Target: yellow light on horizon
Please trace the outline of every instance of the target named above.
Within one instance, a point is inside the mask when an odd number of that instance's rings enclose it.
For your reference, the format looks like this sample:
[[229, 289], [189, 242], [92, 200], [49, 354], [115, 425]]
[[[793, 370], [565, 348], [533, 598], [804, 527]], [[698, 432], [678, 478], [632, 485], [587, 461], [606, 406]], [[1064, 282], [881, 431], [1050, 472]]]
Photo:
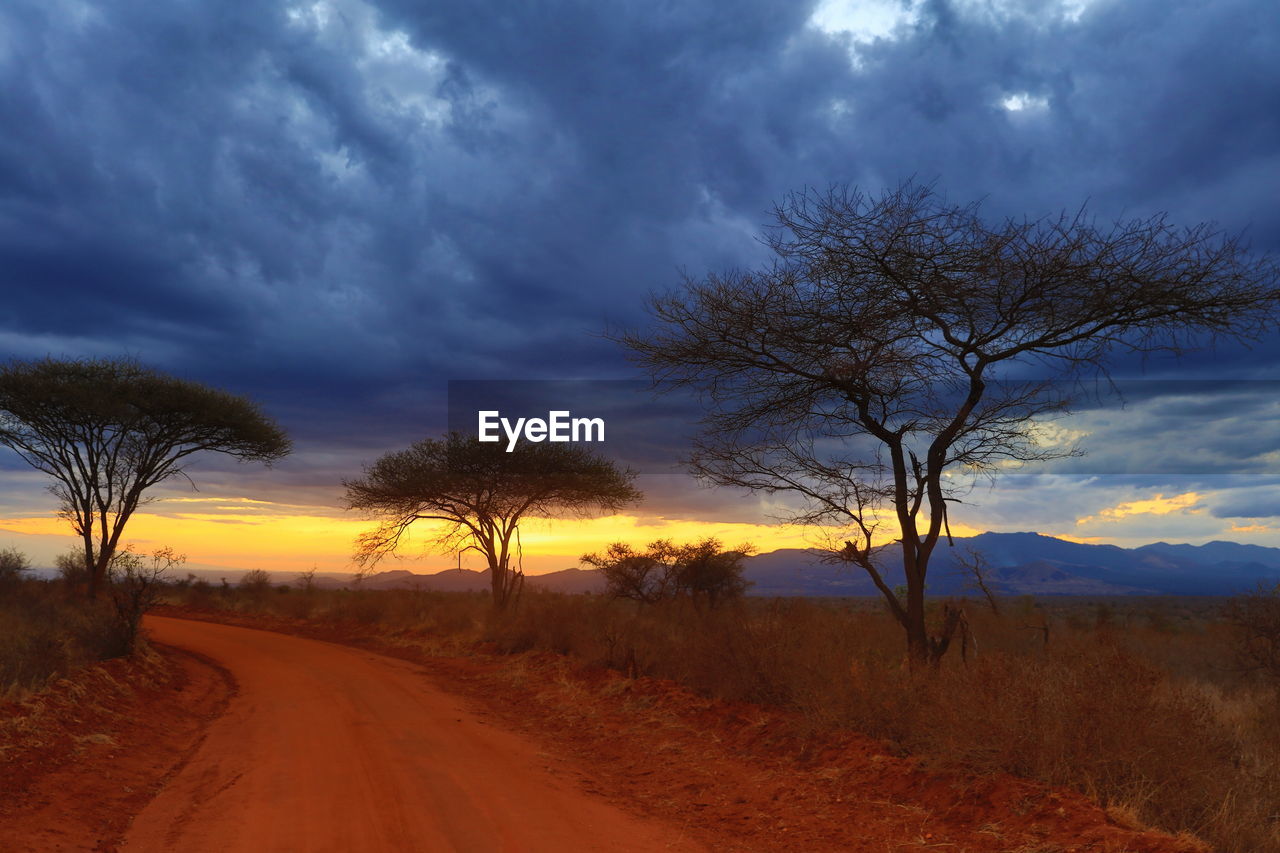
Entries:
[[[159, 501], [151, 511], [139, 511], [128, 521], [123, 542], [143, 552], [167, 545], [186, 555], [189, 563], [239, 569], [261, 568], [270, 571], [304, 571], [316, 566], [322, 571], [352, 571], [352, 552], [356, 538], [376, 523], [366, 519], [326, 513], [326, 507], [292, 508], [285, 512], [266, 502], [254, 502], [254, 513], [235, 512], [245, 504], [238, 499], [224, 499], [219, 511], [165, 511], [170, 501]], [[617, 540], [642, 546], [660, 538], [683, 542], [715, 537], [728, 548], [750, 542], [758, 552], [814, 546], [812, 530], [795, 526], [763, 525], [617, 515], [590, 519], [527, 518], [520, 525], [519, 547], [532, 573], [562, 569], [578, 564], [581, 555], [602, 550]], [[404, 559], [386, 564], [384, 568], [413, 568], [420, 564], [437, 570], [454, 565], [457, 554], [430, 548], [439, 524], [420, 522], [410, 529], [398, 554]], [[0, 519], [0, 528], [24, 535], [65, 537], [68, 548], [77, 542], [67, 521], [52, 515]], [[462, 561], [477, 569], [476, 555], [468, 553]]]
[[[124, 542], [142, 553], [166, 545], [187, 556], [189, 565], [234, 570], [261, 569], [280, 572], [300, 572], [316, 567], [321, 571], [348, 572], [356, 568], [352, 558], [356, 538], [376, 523], [329, 507], [294, 505], [236, 497], [200, 497], [165, 498], [134, 514], [126, 526]], [[587, 519], [526, 518], [520, 525], [519, 543], [513, 543], [513, 553], [531, 575], [578, 566], [582, 555], [601, 551], [619, 540], [641, 548], [660, 538], [681, 543], [717, 538], [727, 549], [750, 543], [758, 554], [782, 549], [823, 547], [823, 534], [834, 530], [800, 525], [762, 524], [621, 514]], [[419, 522], [411, 528], [395, 558], [382, 563], [377, 569], [405, 568], [416, 571], [436, 571], [458, 565], [479, 570], [485, 566], [477, 553], [442, 552], [431, 547], [440, 523]], [[0, 519], [0, 528], [24, 535], [65, 538], [67, 548], [78, 544], [66, 520], [52, 515]], [[964, 524], [952, 524], [954, 536], [972, 536], [982, 531]], [[892, 542], [897, 533], [887, 531], [877, 544]]]
[[1162, 493], [1157, 493], [1151, 498], [1123, 502], [1100, 510], [1095, 514], [1078, 518], [1075, 523], [1077, 527], [1094, 522], [1113, 522], [1137, 515], [1166, 515], [1177, 512], [1191, 514], [1202, 514], [1204, 509], [1198, 506], [1205, 496], [1193, 491], [1167, 497]]

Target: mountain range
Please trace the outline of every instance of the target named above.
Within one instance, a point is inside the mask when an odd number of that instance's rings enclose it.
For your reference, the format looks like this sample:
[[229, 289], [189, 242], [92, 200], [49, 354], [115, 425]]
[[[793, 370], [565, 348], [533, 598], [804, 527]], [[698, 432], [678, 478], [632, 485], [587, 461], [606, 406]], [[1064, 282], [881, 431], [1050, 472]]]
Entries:
[[[1201, 545], [1156, 543], [1135, 548], [1079, 543], [1033, 533], [985, 533], [972, 537], [956, 537], [953, 545], [943, 541], [932, 557], [927, 590], [934, 594], [975, 593], [971, 575], [960, 562], [972, 553], [981, 555], [986, 583], [995, 592], [1008, 595], [1228, 595], [1255, 587], [1259, 583], [1280, 584], [1280, 548], [1216, 541]], [[824, 563], [820, 552], [808, 549], [783, 549], [747, 558], [744, 576], [753, 583], [749, 594], [764, 596], [872, 596], [878, 594], [869, 577], [857, 567]], [[379, 589], [410, 588], [444, 591], [488, 591], [489, 572], [451, 569], [430, 575], [397, 570], [370, 575], [361, 582], [362, 587]], [[574, 568], [525, 578], [529, 587], [566, 593], [600, 593], [605, 587], [599, 571]], [[879, 553], [886, 582], [893, 587], [903, 582], [901, 569], [892, 567], [897, 551], [890, 546]], [[347, 586], [347, 581], [326, 578], [320, 582], [327, 586]]]

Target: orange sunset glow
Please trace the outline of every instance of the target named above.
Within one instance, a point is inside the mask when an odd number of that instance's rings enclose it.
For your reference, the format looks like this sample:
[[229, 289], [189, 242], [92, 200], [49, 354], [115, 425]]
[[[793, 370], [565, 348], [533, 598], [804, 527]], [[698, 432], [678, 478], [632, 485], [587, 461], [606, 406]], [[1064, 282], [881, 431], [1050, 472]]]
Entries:
[[[200, 511], [175, 511], [185, 499], [160, 501], [136, 513], [127, 526], [126, 540], [140, 550], [167, 545], [186, 555], [192, 565], [287, 572], [304, 571], [316, 567], [321, 571], [353, 571], [352, 544], [358, 535], [372, 526], [372, 522], [325, 507], [302, 507], [232, 498], [221, 499], [199, 498]], [[748, 541], [761, 553], [783, 548], [803, 548], [815, 544], [813, 532], [791, 525], [762, 525], [654, 518], [627, 514], [591, 519], [527, 519], [520, 527], [525, 569], [534, 574], [577, 566], [580, 555], [602, 549], [613, 541], [645, 542], [665, 538], [682, 542], [714, 536], [731, 547]], [[456, 554], [429, 551], [432, 525], [420, 521], [400, 550], [398, 559], [385, 561], [383, 568], [405, 568], [431, 572], [456, 566]], [[76, 542], [66, 521], [52, 514], [0, 519], [0, 530], [39, 540], [45, 546], [32, 552], [69, 548]], [[483, 569], [479, 555], [464, 552], [461, 565], [466, 568]], [[61, 537], [62, 548], [53, 537]]]
[[[351, 558], [353, 541], [374, 523], [330, 507], [288, 505], [244, 498], [201, 497], [163, 499], [135, 513], [126, 530], [126, 541], [142, 551], [168, 545], [187, 556], [189, 565], [237, 570], [260, 569], [276, 572], [301, 572], [315, 567], [322, 572], [355, 571]], [[581, 555], [600, 550], [616, 540], [641, 544], [662, 538], [683, 542], [713, 537], [730, 547], [750, 542], [760, 554], [784, 548], [803, 548], [821, 545], [821, 533], [801, 526], [752, 524], [621, 514], [589, 519], [528, 518], [519, 526], [525, 569], [532, 575], [577, 566]], [[41, 543], [30, 549], [44, 561], [77, 543], [66, 520], [52, 514], [0, 519], [0, 529]], [[385, 561], [379, 568], [404, 568], [427, 573], [457, 566], [457, 554], [430, 550], [432, 524], [420, 521], [404, 542], [396, 558]], [[480, 556], [471, 551], [462, 555], [463, 568], [484, 569]], [[952, 532], [957, 536], [974, 536], [980, 529], [952, 522]]]

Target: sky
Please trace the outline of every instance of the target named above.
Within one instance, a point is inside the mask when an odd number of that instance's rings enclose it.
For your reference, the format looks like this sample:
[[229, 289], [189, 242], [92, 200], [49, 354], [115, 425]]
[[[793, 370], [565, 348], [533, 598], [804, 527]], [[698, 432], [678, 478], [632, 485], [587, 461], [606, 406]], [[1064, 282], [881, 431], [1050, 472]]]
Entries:
[[[348, 0], [310, 2], [7, 0], [0, 20], [0, 359], [131, 356], [154, 368], [252, 397], [295, 438], [294, 455], [270, 470], [203, 456], [182, 480], [160, 487], [125, 535], [142, 548], [173, 544], [196, 567], [345, 570], [364, 520], [342, 510], [342, 484], [383, 453], [445, 430], [450, 380], [631, 380], [639, 376], [604, 330], [645, 325], [645, 296], [706, 274], [768, 262], [760, 237], [774, 203], [792, 191], [849, 183], [875, 193], [915, 177], [960, 203], [981, 199], [989, 215], [1043, 216], [1083, 205], [1105, 220], [1165, 213], [1179, 225], [1213, 221], [1263, 254], [1280, 251], [1280, 11], [1271, 0], [973, 0], [580, 2]], [[1080, 438], [1090, 454], [1048, 470], [1011, 474], [972, 493], [954, 519], [958, 532], [1027, 530], [1119, 545], [1228, 539], [1280, 546], [1280, 345], [1273, 338], [1124, 368], [1154, 382], [1122, 407], [1092, 407], [1055, 426]], [[647, 483], [648, 500], [620, 517], [584, 522], [529, 521], [522, 539], [530, 572], [566, 567], [611, 541], [713, 535], [765, 549], [806, 544], [807, 531], [772, 523], [777, 507], [758, 495], [707, 491], [666, 470]], [[0, 453], [0, 544], [25, 549], [39, 564], [73, 543], [41, 476]], [[454, 556], [411, 553], [401, 566], [423, 570], [455, 565]]]

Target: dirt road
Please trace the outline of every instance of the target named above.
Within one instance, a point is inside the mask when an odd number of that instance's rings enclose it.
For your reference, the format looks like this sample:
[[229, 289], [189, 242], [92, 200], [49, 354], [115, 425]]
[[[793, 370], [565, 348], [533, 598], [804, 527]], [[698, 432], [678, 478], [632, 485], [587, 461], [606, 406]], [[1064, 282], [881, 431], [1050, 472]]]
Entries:
[[656, 851], [701, 849], [674, 827], [632, 816], [577, 789], [572, 782], [547, 770], [548, 762], [529, 741], [493, 726], [467, 711], [460, 700], [433, 687], [418, 666], [343, 646], [226, 625], [153, 617], [147, 623], [154, 640], [205, 655], [231, 672], [239, 690], [194, 755], [135, 820], [123, 848], [126, 852], [322, 851]]

